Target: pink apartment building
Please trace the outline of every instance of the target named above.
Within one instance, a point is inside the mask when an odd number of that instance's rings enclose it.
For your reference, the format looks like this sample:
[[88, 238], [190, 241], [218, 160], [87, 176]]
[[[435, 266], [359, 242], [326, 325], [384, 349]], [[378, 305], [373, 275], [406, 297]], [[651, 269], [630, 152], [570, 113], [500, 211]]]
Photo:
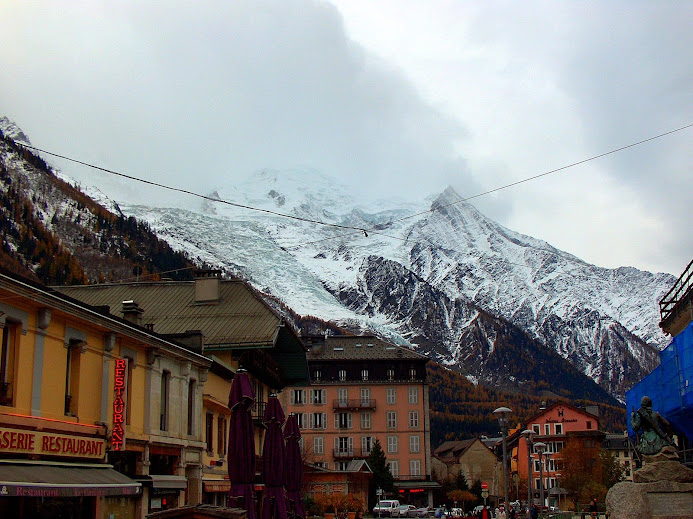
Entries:
[[307, 354], [311, 385], [307, 387], [288, 387], [283, 393], [285, 408], [297, 415], [302, 429], [303, 446], [307, 462], [331, 470], [347, 470], [351, 461], [367, 458], [377, 438], [385, 453], [395, 480], [396, 496], [401, 502], [432, 507], [432, 489], [438, 487], [431, 477], [429, 397], [426, 375], [427, 358], [407, 348], [394, 345], [370, 336], [303, 337], [309, 350]]

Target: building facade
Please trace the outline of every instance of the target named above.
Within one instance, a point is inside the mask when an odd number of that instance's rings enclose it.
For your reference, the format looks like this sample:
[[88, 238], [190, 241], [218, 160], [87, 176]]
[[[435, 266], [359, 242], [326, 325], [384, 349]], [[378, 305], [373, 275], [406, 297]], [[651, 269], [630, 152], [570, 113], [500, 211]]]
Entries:
[[499, 460], [495, 453], [478, 438], [465, 440], [445, 442], [434, 451], [432, 459], [433, 469], [439, 482], [452, 478], [456, 478], [461, 472], [470, 488], [476, 480], [487, 483], [490, 496], [498, 496], [498, 483], [497, 479]]
[[142, 518], [149, 512], [200, 500], [202, 480], [202, 431], [195, 419], [202, 410], [202, 389], [211, 361], [108, 312], [103, 308], [93, 308], [30, 281], [3, 271], [0, 275], [0, 324], [3, 336], [0, 363], [3, 390], [0, 402], [0, 517], [57, 517], [85, 517]]
[[[256, 400], [253, 412], [255, 426], [256, 470], [260, 470], [264, 432], [261, 421], [269, 394], [281, 390], [288, 384], [308, 384], [308, 372], [305, 347], [295, 332], [247, 283], [237, 279], [222, 279], [220, 271], [207, 270], [196, 272], [194, 281], [169, 281], [105, 284], [85, 286], [55, 287], [61, 292], [92, 305], [107, 306], [125, 319], [131, 320], [208, 358], [212, 363], [202, 396], [204, 407], [198, 419], [203, 439], [202, 460], [202, 502], [224, 506], [230, 486], [228, 475], [228, 425], [231, 412], [228, 405], [231, 382], [237, 369], [244, 368], [248, 373], [255, 391]], [[255, 491], [261, 496], [263, 485], [258, 471]]]
[[394, 478], [398, 496], [403, 502], [433, 506], [431, 489], [438, 486], [431, 479], [429, 396], [426, 373], [428, 359], [407, 348], [396, 346], [369, 336], [304, 337], [309, 350], [307, 356], [311, 380], [310, 387], [290, 386], [282, 394], [285, 407], [299, 417], [306, 460], [310, 463], [331, 470], [347, 470], [353, 460], [366, 459], [378, 439], [385, 454]]

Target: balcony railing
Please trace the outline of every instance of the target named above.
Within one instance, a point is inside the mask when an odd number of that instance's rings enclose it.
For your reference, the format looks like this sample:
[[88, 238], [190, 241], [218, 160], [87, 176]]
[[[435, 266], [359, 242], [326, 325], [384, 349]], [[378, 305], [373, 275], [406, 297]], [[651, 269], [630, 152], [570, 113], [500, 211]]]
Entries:
[[253, 420], [258, 420], [262, 421], [265, 411], [267, 403], [260, 401], [256, 401], [252, 408], [251, 412]]
[[681, 306], [685, 306], [685, 301], [691, 302], [691, 294], [693, 287], [693, 259], [688, 265], [682, 274], [669, 291], [660, 301], [660, 312], [662, 324], [674, 314], [680, 312]]
[[334, 399], [333, 402], [333, 409], [376, 409], [376, 399]]
[[335, 449], [334, 450], [334, 459], [354, 458], [355, 457], [354, 450], [353, 448], [337, 448]]
[[12, 405], [13, 396], [12, 393], [12, 382], [0, 382], [0, 405], [8, 406]]

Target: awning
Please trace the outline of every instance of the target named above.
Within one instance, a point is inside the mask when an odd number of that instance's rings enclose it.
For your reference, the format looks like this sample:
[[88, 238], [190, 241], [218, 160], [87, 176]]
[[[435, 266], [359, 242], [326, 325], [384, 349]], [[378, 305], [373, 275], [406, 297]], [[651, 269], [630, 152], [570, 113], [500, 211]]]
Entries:
[[211, 492], [209, 493], [218, 492], [229, 492], [231, 487], [230, 481], [226, 480], [203, 480], [203, 488], [204, 492]]
[[108, 464], [102, 467], [86, 465], [81, 466], [40, 464], [8, 463], [0, 463], [0, 496], [51, 497], [102, 496], [109, 496], [140, 495], [142, 485], [116, 471]]
[[156, 489], [172, 489], [179, 490], [187, 488], [187, 479], [185, 476], [165, 475], [141, 475], [134, 478], [142, 485]]

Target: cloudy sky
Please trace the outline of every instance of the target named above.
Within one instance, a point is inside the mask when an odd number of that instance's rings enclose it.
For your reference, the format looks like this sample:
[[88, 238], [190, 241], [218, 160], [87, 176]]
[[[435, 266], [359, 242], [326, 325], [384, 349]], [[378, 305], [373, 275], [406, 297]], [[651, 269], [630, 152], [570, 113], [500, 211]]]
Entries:
[[[0, 112], [20, 125], [36, 146], [143, 178], [203, 193], [263, 168], [310, 167], [339, 178], [364, 200], [395, 195], [417, 200], [452, 185], [461, 196], [472, 196], [693, 123], [693, 2], [658, 1], [553, 2], [318, 0], [203, 2], [142, 1], [26, 2], [0, 0]], [[540, 238], [597, 265], [612, 267], [627, 265], [679, 275], [693, 256], [690, 209], [693, 181], [693, 127], [665, 137], [472, 201], [486, 214], [514, 230]], [[58, 162], [65, 172], [130, 201], [161, 203], [165, 193], [138, 185], [119, 185], [104, 175]]]

